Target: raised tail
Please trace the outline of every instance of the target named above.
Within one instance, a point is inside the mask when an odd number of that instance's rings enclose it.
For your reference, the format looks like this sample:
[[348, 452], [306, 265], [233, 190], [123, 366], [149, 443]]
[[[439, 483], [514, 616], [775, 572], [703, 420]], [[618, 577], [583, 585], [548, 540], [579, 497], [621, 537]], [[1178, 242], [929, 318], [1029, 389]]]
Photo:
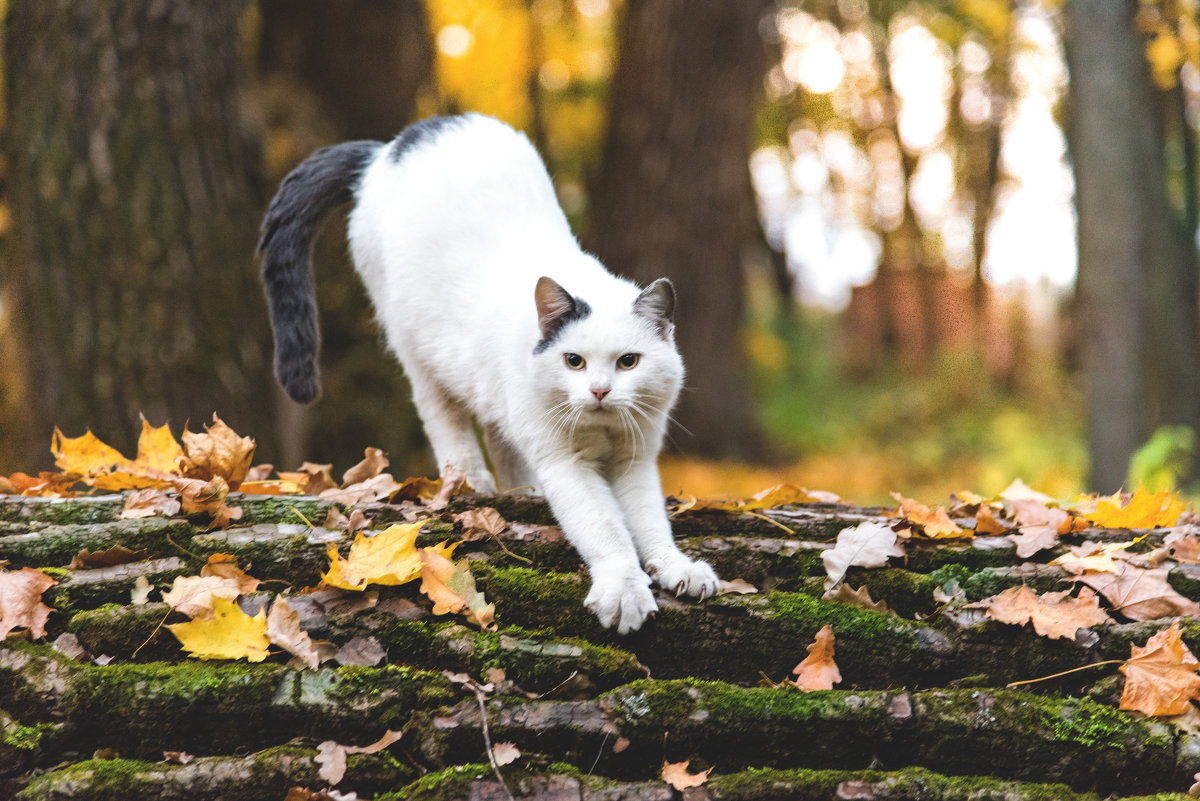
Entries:
[[382, 144], [374, 141], [355, 141], [319, 149], [287, 175], [269, 206], [262, 224], [258, 251], [262, 254], [261, 271], [275, 342], [275, 372], [280, 383], [291, 398], [302, 403], [312, 402], [320, 393], [320, 380], [317, 362], [320, 339], [311, 257], [313, 241], [324, 219], [335, 205], [352, 200], [354, 191], [363, 172]]

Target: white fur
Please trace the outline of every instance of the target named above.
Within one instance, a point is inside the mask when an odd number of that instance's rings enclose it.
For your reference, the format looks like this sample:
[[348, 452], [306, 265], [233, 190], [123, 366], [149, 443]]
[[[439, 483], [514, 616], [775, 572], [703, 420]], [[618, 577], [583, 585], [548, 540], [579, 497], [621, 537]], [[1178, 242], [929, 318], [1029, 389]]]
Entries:
[[[624, 633], [638, 628], [657, 609], [647, 573], [668, 590], [706, 598], [717, 591], [717, 576], [706, 563], [688, 559], [676, 548], [664, 507], [656, 459], [685, 373], [668, 325], [664, 333], [632, 309], [639, 287], [607, 272], [598, 261], [578, 248], [540, 158], [524, 136], [492, 118], [472, 114], [461, 118], [395, 161], [384, 147], [363, 174], [348, 227], [353, 258], [372, 299], [389, 347], [402, 362], [439, 465], [464, 468], [470, 484], [481, 493], [525, 487], [544, 494], [567, 537], [588, 565], [593, 584], [586, 602], [604, 624]], [[533, 287], [545, 275], [591, 306], [591, 315], [567, 325], [549, 348], [534, 356], [540, 333]], [[497, 476], [490, 476], [472, 426], [472, 417], [481, 425]], [[618, 370], [617, 359], [627, 353], [641, 354], [634, 369]], [[585, 370], [571, 370], [564, 362], [566, 352], [585, 358]], [[591, 388], [609, 386], [610, 394], [598, 405]]]

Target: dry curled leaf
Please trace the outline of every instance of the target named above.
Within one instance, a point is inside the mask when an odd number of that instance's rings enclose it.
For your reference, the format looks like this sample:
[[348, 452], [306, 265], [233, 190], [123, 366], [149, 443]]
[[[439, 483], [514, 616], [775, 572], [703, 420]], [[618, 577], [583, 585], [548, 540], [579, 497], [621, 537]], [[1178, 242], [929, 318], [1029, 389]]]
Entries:
[[511, 763], [521, 756], [520, 750], [512, 742], [501, 742], [495, 744], [492, 750], [493, 758], [497, 766], [503, 766]]
[[224, 480], [230, 488], [236, 489], [245, 478], [250, 469], [256, 444], [252, 438], [239, 436], [214, 413], [212, 425], [205, 425], [205, 433], [195, 433], [185, 430], [181, 436], [184, 454], [179, 461], [180, 472], [186, 477], [207, 481], [218, 477]]
[[495, 628], [494, 620], [495, 604], [487, 603], [483, 593], [477, 591], [474, 580], [466, 560], [454, 563], [436, 548], [422, 548], [420, 552], [422, 582], [420, 590], [434, 601], [433, 615], [462, 612], [472, 622], [486, 630]]
[[897, 543], [897, 533], [888, 527], [874, 521], [866, 521], [854, 527], [844, 529], [839, 533], [835, 546], [822, 552], [822, 558], [828, 577], [824, 587], [828, 590], [842, 580], [847, 569], [852, 566], [871, 567], [884, 567], [891, 558], [902, 557], [906, 554]]
[[248, 594], [256, 591], [261, 582], [247, 574], [238, 567], [237, 558], [233, 555], [221, 553], [213, 553], [209, 558], [207, 563], [201, 568], [200, 577], [215, 576], [233, 581], [240, 594]]
[[808, 656], [794, 668], [793, 672], [797, 676], [793, 682], [799, 689], [807, 691], [832, 689], [833, 685], [842, 681], [839, 669], [834, 660], [834, 636], [830, 625], [825, 625], [816, 634], [815, 642], [808, 647]]
[[215, 599], [220, 598], [233, 602], [241, 594], [236, 580], [217, 576], [180, 576], [175, 578], [171, 590], [162, 594], [162, 600], [173, 609], [193, 618], [209, 619], [212, 615]]
[[180, 500], [172, 496], [166, 489], [156, 488], [146, 488], [131, 492], [126, 498], [124, 506], [119, 516], [123, 519], [130, 519], [161, 516], [169, 517], [179, 513], [181, 506]]
[[320, 777], [331, 785], [339, 784], [344, 776], [346, 765], [346, 757], [350, 754], [373, 754], [383, 750], [400, 739], [402, 735], [401, 731], [387, 730], [383, 736], [375, 742], [366, 746], [352, 746], [342, 745], [330, 740], [319, 743], [316, 762], [321, 766], [319, 772]]
[[900, 503], [898, 514], [920, 528], [925, 537], [938, 539], [947, 538], [970, 537], [974, 535], [970, 529], [963, 529], [951, 520], [944, 507], [940, 506], [931, 508], [912, 499], [904, 497], [900, 493], [894, 492], [890, 495]]
[[670, 763], [664, 760], [662, 768], [662, 779], [677, 790], [681, 791], [688, 788], [701, 786], [705, 783], [713, 768], [694, 774], [688, 771], [689, 760], [677, 763]]
[[1052, 592], [1039, 595], [1024, 584], [984, 599], [974, 606], [986, 609], [985, 617], [999, 622], [1016, 625], [1031, 623], [1037, 634], [1052, 639], [1073, 639], [1077, 631], [1110, 622], [1108, 615], [1100, 609], [1098, 596], [1085, 586], [1077, 598], [1070, 596], [1069, 591]]
[[1139, 568], [1127, 562], [1119, 562], [1117, 573], [1095, 573], [1079, 576], [1074, 579], [1088, 585], [1105, 597], [1117, 612], [1132, 620], [1138, 621], [1179, 616], [1200, 616], [1200, 605], [1176, 592], [1168, 582], [1168, 574], [1171, 566], [1166, 564], [1150, 569]]
[[422, 563], [414, 545], [422, 523], [393, 525], [373, 536], [367, 536], [367, 532], [358, 532], [346, 558], [341, 557], [336, 544], [330, 543], [326, 548], [331, 561], [330, 569], [321, 576], [325, 584], [347, 590], [364, 590], [369, 584], [398, 585], [414, 580], [421, 575]]
[[1126, 684], [1119, 704], [1120, 709], [1138, 711], [1148, 715], [1171, 716], [1185, 714], [1191, 707], [1191, 700], [1200, 699], [1200, 678], [1197, 674], [1200, 664], [1182, 640], [1179, 623], [1176, 619], [1169, 628], [1153, 635], [1144, 646], [1131, 645], [1131, 657], [1118, 668], [1126, 677]]
[[321, 662], [321, 654], [309, 634], [301, 629], [299, 613], [291, 609], [283, 597], [276, 597], [268, 614], [266, 631], [271, 643], [284, 649], [311, 670], [316, 670]]
[[58, 582], [41, 571], [26, 567], [16, 571], [0, 570], [0, 640], [5, 639], [14, 629], [27, 628], [34, 638], [45, 637], [45, 625], [52, 610], [41, 601], [42, 593]]

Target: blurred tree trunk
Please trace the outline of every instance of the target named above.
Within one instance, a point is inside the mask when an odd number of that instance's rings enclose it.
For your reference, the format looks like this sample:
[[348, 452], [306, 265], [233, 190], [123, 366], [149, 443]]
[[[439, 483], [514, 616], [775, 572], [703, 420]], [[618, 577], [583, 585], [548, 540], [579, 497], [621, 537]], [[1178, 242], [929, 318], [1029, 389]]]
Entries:
[[142, 411], [154, 424], [169, 420], [177, 432], [189, 418], [194, 429], [217, 412], [237, 430], [259, 437], [263, 452], [270, 453], [272, 379], [269, 341], [253, 259], [257, 206], [250, 169], [252, 159], [237, 120], [239, 19], [244, 4], [227, 0], [172, 2], [165, 0], [25, 0], [9, 3], [5, 29], [6, 125], [4, 149], [14, 222], [2, 270], [26, 353], [28, 422], [36, 441], [46, 445], [55, 424], [73, 436], [90, 427], [111, 444], [132, 451]]
[[1079, 311], [1082, 359], [1087, 388], [1087, 425], [1093, 489], [1109, 492], [1123, 485], [1130, 455], [1146, 440], [1154, 425], [1173, 421], [1195, 425], [1197, 405], [1195, 251], [1173, 216], [1165, 185], [1164, 136], [1159, 108], [1144, 53], [1144, 43], [1135, 23], [1136, 3], [1105, 0], [1071, 0], [1066, 4], [1065, 47], [1070, 71], [1068, 136], [1075, 175], [1079, 238]]
[[753, 102], [763, 75], [765, 49], [757, 31], [761, 17], [772, 6], [765, 2], [727, 2], [723, 0], [636, 0], [626, 5], [610, 108], [610, 120], [601, 174], [595, 185], [585, 246], [613, 269], [643, 283], [664, 275], [673, 279], [678, 293], [677, 339], [689, 373], [677, 418], [690, 433], [678, 439], [684, 450], [709, 457], [753, 457], [761, 448], [750, 408], [741, 335], [743, 316], [742, 250], [754, 237], [754, 203], [748, 170]]
[[[272, 191], [285, 174], [318, 147], [349, 139], [390, 140], [417, 116], [418, 97], [433, 83], [434, 53], [426, 10], [422, 0], [259, 0], [261, 19], [255, 91], [271, 142], [287, 146], [270, 148], [267, 169]], [[409, 399], [411, 392], [394, 359], [381, 347], [368, 298], [348, 262], [344, 215], [334, 213], [316, 244], [317, 295], [321, 315], [324, 394], [318, 402], [305, 408], [280, 395], [278, 425], [285, 465], [294, 466], [307, 459], [347, 466], [360, 460], [364, 445], [378, 446], [390, 454], [397, 471], [415, 473], [430, 470], [433, 461], [426, 454], [420, 421]]]
[[432, 77], [433, 49], [426, 12], [422, 0], [258, 0], [263, 19], [258, 58], [260, 72], [286, 74], [317, 93], [323, 104], [336, 118], [342, 139], [374, 138], [388, 141], [413, 119], [418, 95]]

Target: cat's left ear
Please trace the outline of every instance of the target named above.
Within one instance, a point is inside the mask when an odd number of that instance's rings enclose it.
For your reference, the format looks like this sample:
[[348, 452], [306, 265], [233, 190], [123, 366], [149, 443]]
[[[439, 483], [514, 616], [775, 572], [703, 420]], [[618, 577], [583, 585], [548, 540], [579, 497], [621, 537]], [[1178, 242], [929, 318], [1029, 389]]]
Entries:
[[646, 318], [654, 324], [660, 333], [667, 337], [673, 329], [673, 320], [676, 298], [673, 285], [668, 278], [660, 278], [651, 283], [635, 300], [633, 306], [634, 313]]

